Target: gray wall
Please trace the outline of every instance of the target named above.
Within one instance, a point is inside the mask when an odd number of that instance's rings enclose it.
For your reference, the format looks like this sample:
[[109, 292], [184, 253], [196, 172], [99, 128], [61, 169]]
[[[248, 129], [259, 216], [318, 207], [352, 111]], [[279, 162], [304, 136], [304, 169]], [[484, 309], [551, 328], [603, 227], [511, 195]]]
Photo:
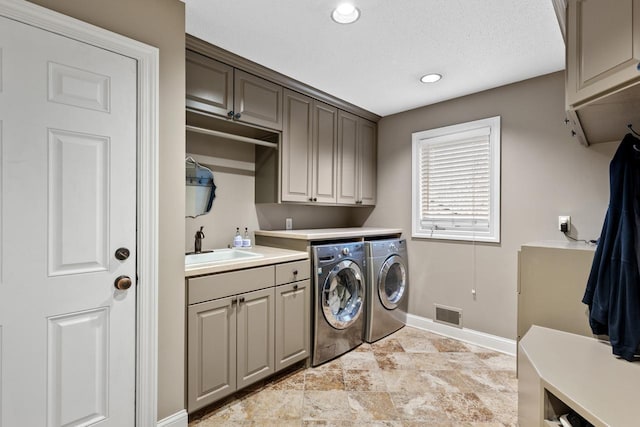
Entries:
[[205, 238], [203, 242], [203, 249], [211, 249], [227, 247], [231, 243], [235, 233], [236, 227], [240, 227], [242, 234], [247, 226], [253, 243], [255, 229], [269, 230], [285, 228], [285, 218], [292, 218], [294, 229], [315, 228], [347, 227], [361, 224], [360, 213], [371, 213], [371, 208], [354, 208], [331, 206], [310, 206], [290, 204], [255, 204], [255, 173], [249, 169], [255, 167], [255, 154], [253, 145], [220, 139], [195, 133], [187, 133], [186, 150], [213, 171], [216, 187], [216, 196], [210, 213], [196, 218], [187, 218], [185, 222], [185, 252], [193, 251], [195, 232], [204, 225]]
[[160, 52], [159, 160], [159, 342], [158, 397], [158, 419], [162, 419], [184, 408], [184, 264], [183, 256], [184, 224], [184, 211], [185, 89], [185, 61], [184, 57], [185, 41], [185, 24], [184, 3], [177, 0], [121, 0], [99, 1], [75, 0], [32, 0], [32, 2], [159, 48]]
[[[378, 204], [369, 217], [364, 219], [365, 225], [401, 227], [408, 240], [411, 288], [409, 312], [423, 317], [434, 318], [434, 303], [462, 308], [464, 327], [512, 339], [516, 338], [516, 320], [517, 252], [522, 243], [541, 240], [562, 240], [566, 238], [557, 230], [557, 215], [571, 215], [574, 232], [582, 239], [598, 238], [608, 202], [608, 166], [617, 143], [602, 144], [586, 148], [569, 136], [569, 131], [564, 124], [564, 74], [560, 72], [383, 118], [379, 123], [378, 182]], [[411, 135], [415, 132], [488, 117], [500, 115], [502, 132], [501, 244], [482, 244], [411, 239]], [[471, 291], [475, 285], [478, 297], [473, 298]]]

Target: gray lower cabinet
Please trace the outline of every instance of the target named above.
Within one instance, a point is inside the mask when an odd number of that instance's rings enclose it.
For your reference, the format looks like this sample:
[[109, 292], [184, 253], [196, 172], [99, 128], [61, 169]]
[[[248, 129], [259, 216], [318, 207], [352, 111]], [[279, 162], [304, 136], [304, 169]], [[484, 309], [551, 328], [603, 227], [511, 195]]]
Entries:
[[282, 369], [304, 359], [308, 358], [310, 354], [310, 333], [311, 307], [310, 266], [308, 260], [277, 264], [275, 277], [276, 287], [276, 303], [275, 328], [276, 332], [275, 349], [275, 358], [276, 370]]
[[304, 260], [248, 269], [215, 274], [187, 279], [187, 341], [187, 408], [189, 413], [210, 404], [309, 356], [310, 342], [310, 269], [308, 260]]
[[268, 376], [274, 372], [274, 288], [268, 288], [238, 296], [237, 314], [237, 388], [239, 389]]
[[236, 366], [236, 340], [237, 332], [236, 301], [237, 297], [228, 297], [188, 306], [188, 411], [191, 412], [232, 393], [237, 389]]

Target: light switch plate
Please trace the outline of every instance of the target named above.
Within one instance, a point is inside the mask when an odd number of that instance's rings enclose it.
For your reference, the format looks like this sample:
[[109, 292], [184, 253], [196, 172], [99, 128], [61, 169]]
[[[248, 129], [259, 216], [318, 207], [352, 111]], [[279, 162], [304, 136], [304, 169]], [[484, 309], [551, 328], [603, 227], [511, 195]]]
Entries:
[[292, 228], [292, 222], [293, 222], [292, 218], [286, 218], [285, 223], [285, 229], [287, 230], [291, 230]]

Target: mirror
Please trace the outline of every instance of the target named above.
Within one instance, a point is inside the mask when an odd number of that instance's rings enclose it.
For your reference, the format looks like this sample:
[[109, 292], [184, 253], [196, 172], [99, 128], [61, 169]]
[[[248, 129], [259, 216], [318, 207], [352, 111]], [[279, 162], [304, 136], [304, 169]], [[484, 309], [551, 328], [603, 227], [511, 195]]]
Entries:
[[185, 216], [192, 218], [209, 213], [215, 196], [216, 185], [214, 184], [213, 173], [210, 169], [201, 165], [192, 158], [188, 156], [185, 161], [186, 171], [186, 207]]

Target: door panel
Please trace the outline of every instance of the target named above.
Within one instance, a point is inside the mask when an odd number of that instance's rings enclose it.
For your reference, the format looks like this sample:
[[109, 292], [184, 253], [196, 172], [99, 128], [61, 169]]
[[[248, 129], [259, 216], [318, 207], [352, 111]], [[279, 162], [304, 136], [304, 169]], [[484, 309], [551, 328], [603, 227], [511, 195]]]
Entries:
[[358, 199], [360, 204], [367, 205], [376, 205], [376, 199], [377, 154], [376, 139], [376, 124], [359, 118], [358, 127], [358, 154], [359, 162], [358, 166], [359, 188], [359, 194]]
[[313, 127], [314, 131], [313, 136], [313, 185], [314, 189], [312, 193], [315, 201], [329, 203], [336, 203], [336, 165], [337, 143], [337, 115], [338, 111], [337, 108], [315, 101], [314, 102], [313, 108], [314, 114]]
[[188, 311], [188, 410], [191, 412], [234, 392], [236, 388], [236, 320], [235, 297], [229, 297], [189, 306]]
[[186, 51], [186, 106], [192, 108], [220, 115], [226, 117], [229, 112], [233, 110], [233, 68], [227, 65], [191, 51]]
[[337, 199], [338, 203], [351, 204], [355, 204], [357, 200], [357, 161], [358, 151], [357, 127], [358, 117], [340, 110], [339, 114], [338, 141], [338, 171], [337, 182], [338, 190]]
[[274, 297], [275, 293], [274, 288], [262, 290], [240, 295], [238, 304], [237, 337], [237, 385], [238, 389], [266, 377], [274, 372]]
[[89, 135], [65, 131], [49, 129], [49, 162], [48, 169], [49, 195], [48, 206], [49, 226], [49, 276], [104, 271], [108, 269], [108, 236], [109, 213], [106, 209], [109, 202], [109, 138], [95, 135]]
[[[2, 384], [0, 408], [3, 425], [56, 426], [101, 419], [102, 426], [133, 426], [135, 421], [135, 287], [127, 291], [114, 290], [114, 279], [121, 275], [136, 278], [136, 169], [137, 65], [135, 60], [8, 19], [0, 18], [0, 46], [2, 58], [2, 88], [0, 95], [1, 187], [0, 191], [1, 243], [0, 324], [2, 328]], [[112, 255], [118, 247], [128, 247], [132, 254], [126, 261], [117, 261]]]
[[110, 94], [109, 77], [95, 73], [50, 62], [48, 69], [48, 99], [53, 102], [106, 112], [110, 112]]
[[310, 311], [311, 307], [310, 294], [310, 280], [306, 280], [291, 284], [282, 285], [276, 288], [276, 351], [276, 371], [282, 369], [309, 356], [310, 342]]
[[234, 80], [234, 112], [241, 115], [238, 120], [245, 122], [278, 130], [282, 130], [283, 119], [282, 115], [283, 111], [282, 105], [283, 89], [281, 86], [242, 71], [236, 69]]
[[86, 425], [96, 423], [108, 417], [109, 324], [109, 308], [99, 309], [48, 318], [48, 389], [47, 413], [48, 426]]
[[295, 202], [309, 202], [311, 195], [311, 166], [310, 162], [312, 147], [312, 112], [313, 100], [306, 96], [285, 89], [284, 102], [284, 120], [282, 140], [282, 201]]

